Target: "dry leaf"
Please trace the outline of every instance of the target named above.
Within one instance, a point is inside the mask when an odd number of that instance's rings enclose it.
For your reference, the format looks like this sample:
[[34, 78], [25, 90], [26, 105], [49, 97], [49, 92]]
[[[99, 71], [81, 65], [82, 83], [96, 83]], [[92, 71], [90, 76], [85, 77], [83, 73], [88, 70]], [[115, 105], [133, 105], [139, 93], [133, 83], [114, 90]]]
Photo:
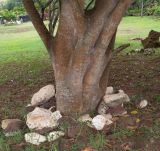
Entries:
[[92, 151], [94, 150], [90, 147], [88, 147], [83, 150], [84, 151]]
[[132, 113], [130, 114], [134, 115], [138, 114], [138, 111], [135, 110], [130, 112]]

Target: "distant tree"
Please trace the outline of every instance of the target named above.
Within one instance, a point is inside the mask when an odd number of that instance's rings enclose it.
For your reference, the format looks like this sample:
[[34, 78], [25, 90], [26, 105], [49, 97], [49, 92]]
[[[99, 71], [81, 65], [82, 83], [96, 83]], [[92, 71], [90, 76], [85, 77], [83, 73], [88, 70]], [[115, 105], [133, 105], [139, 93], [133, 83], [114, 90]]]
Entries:
[[4, 5], [5, 9], [12, 10], [14, 9], [14, 7], [21, 6], [22, 6], [22, 0], [7, 0], [6, 4]]
[[132, 3], [132, 4], [129, 9], [129, 15], [142, 15], [140, 16], [147, 15], [155, 15], [159, 13], [160, 7], [160, 0], [134, 0]]
[[[49, 31], [43, 22], [43, 16], [44, 15], [40, 16], [32, 0], [23, 0], [24, 5], [28, 13], [35, 28], [39, 34], [41, 38], [47, 49], [51, 59], [54, 71], [55, 80], [56, 88], [56, 93], [57, 109], [61, 111], [65, 115], [72, 115], [81, 114], [92, 111], [95, 109], [101, 100], [107, 86], [108, 76], [109, 70], [109, 66], [113, 56], [124, 49], [130, 45], [127, 44], [123, 45], [118, 48], [114, 49], [115, 37], [117, 28], [124, 14], [131, 2], [131, 0], [104, 0], [88, 1], [88, 5], [86, 7], [85, 0], [48, 0], [45, 4], [41, 4], [41, 9], [45, 10], [47, 7], [49, 10]], [[56, 24], [59, 19], [58, 33], [57, 31], [56, 37], [53, 36], [53, 32], [56, 28]]]

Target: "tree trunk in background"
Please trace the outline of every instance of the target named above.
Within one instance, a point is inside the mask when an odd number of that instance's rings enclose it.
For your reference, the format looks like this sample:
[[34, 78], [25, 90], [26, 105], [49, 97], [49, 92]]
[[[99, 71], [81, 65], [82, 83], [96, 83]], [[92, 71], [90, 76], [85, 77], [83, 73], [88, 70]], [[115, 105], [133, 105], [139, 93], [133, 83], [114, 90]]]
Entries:
[[141, 17], [143, 17], [144, 9], [144, 0], [141, 0]]
[[56, 91], [57, 109], [65, 115], [73, 115], [73, 116], [93, 111], [96, 108], [104, 94], [107, 85], [109, 69], [109, 65], [112, 58], [117, 52], [127, 47], [126, 46], [113, 50], [114, 46], [116, 31], [122, 17], [132, 0], [97, 0], [94, 9], [88, 12], [84, 12], [84, 0], [61, 0], [59, 22], [59, 26], [57, 34], [55, 39], [51, 38], [47, 39], [48, 38], [45, 27], [40, 29], [39, 21], [35, 21], [35, 17], [37, 17], [33, 12], [35, 13], [30, 5], [34, 4], [29, 0], [23, 0], [25, 8], [30, 16], [33, 23], [38, 32], [47, 48], [51, 58], [54, 70], [56, 85]]

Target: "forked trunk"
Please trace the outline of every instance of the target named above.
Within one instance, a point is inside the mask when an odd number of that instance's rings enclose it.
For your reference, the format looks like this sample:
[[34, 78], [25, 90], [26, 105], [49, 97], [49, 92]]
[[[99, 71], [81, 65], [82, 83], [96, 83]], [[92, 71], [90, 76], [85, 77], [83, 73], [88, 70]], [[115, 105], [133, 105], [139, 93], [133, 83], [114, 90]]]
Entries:
[[24, 0], [24, 4], [27, 11], [30, 16], [32, 21], [48, 50], [51, 58], [54, 70], [56, 85], [56, 92], [57, 108], [62, 113], [66, 115], [73, 115], [73, 116], [93, 111], [97, 106], [104, 94], [107, 85], [109, 69], [109, 65], [112, 59], [115, 54], [128, 46], [129, 45], [124, 45], [118, 48], [119, 49], [114, 49], [114, 45], [116, 32], [118, 25], [124, 13], [131, 2], [131, 0], [98, 0], [96, 1], [94, 9], [86, 12], [84, 9], [84, 0], [60, 0], [60, 6], [59, 25], [57, 34], [54, 40], [49, 34], [48, 36], [47, 30], [45, 26], [38, 25], [42, 21], [37, 19], [38, 13], [36, 14], [33, 4], [30, 0]]
[[[111, 53], [102, 55], [95, 52], [95, 48], [89, 48], [89, 44], [84, 43], [80, 41], [81, 45], [77, 48], [72, 48], [71, 44], [69, 49], [69, 43], [65, 43], [67, 37], [68, 40], [68, 34], [66, 33], [67, 36], [60, 36], [61, 32], [59, 31], [54, 47], [55, 57], [53, 60], [53, 64], [55, 76], [56, 86], [56, 91], [57, 109], [61, 111], [65, 115], [69, 114], [76, 115], [93, 111], [97, 106], [103, 96], [104, 95], [108, 80], [110, 59], [108, 55]], [[115, 38], [113, 38], [107, 52], [113, 50]], [[69, 55], [69, 51], [76, 52]], [[96, 63], [98, 56], [100, 60]], [[85, 52], [91, 52], [88, 54]], [[89, 49], [94, 49], [90, 51]], [[60, 50], [62, 51], [60, 54]]]

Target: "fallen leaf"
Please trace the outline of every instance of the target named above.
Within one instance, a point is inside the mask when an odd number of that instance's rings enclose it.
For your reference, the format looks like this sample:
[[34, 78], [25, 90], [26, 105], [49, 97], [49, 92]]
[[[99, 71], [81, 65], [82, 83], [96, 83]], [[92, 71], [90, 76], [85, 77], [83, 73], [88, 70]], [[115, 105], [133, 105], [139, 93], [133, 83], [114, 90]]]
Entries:
[[134, 115], [138, 114], [138, 111], [135, 110], [130, 112], [132, 113], [130, 114]]
[[141, 121], [138, 117], [136, 120], [136, 123], [139, 123]]
[[88, 147], [83, 150], [84, 151], [92, 151], [94, 150], [90, 147]]

